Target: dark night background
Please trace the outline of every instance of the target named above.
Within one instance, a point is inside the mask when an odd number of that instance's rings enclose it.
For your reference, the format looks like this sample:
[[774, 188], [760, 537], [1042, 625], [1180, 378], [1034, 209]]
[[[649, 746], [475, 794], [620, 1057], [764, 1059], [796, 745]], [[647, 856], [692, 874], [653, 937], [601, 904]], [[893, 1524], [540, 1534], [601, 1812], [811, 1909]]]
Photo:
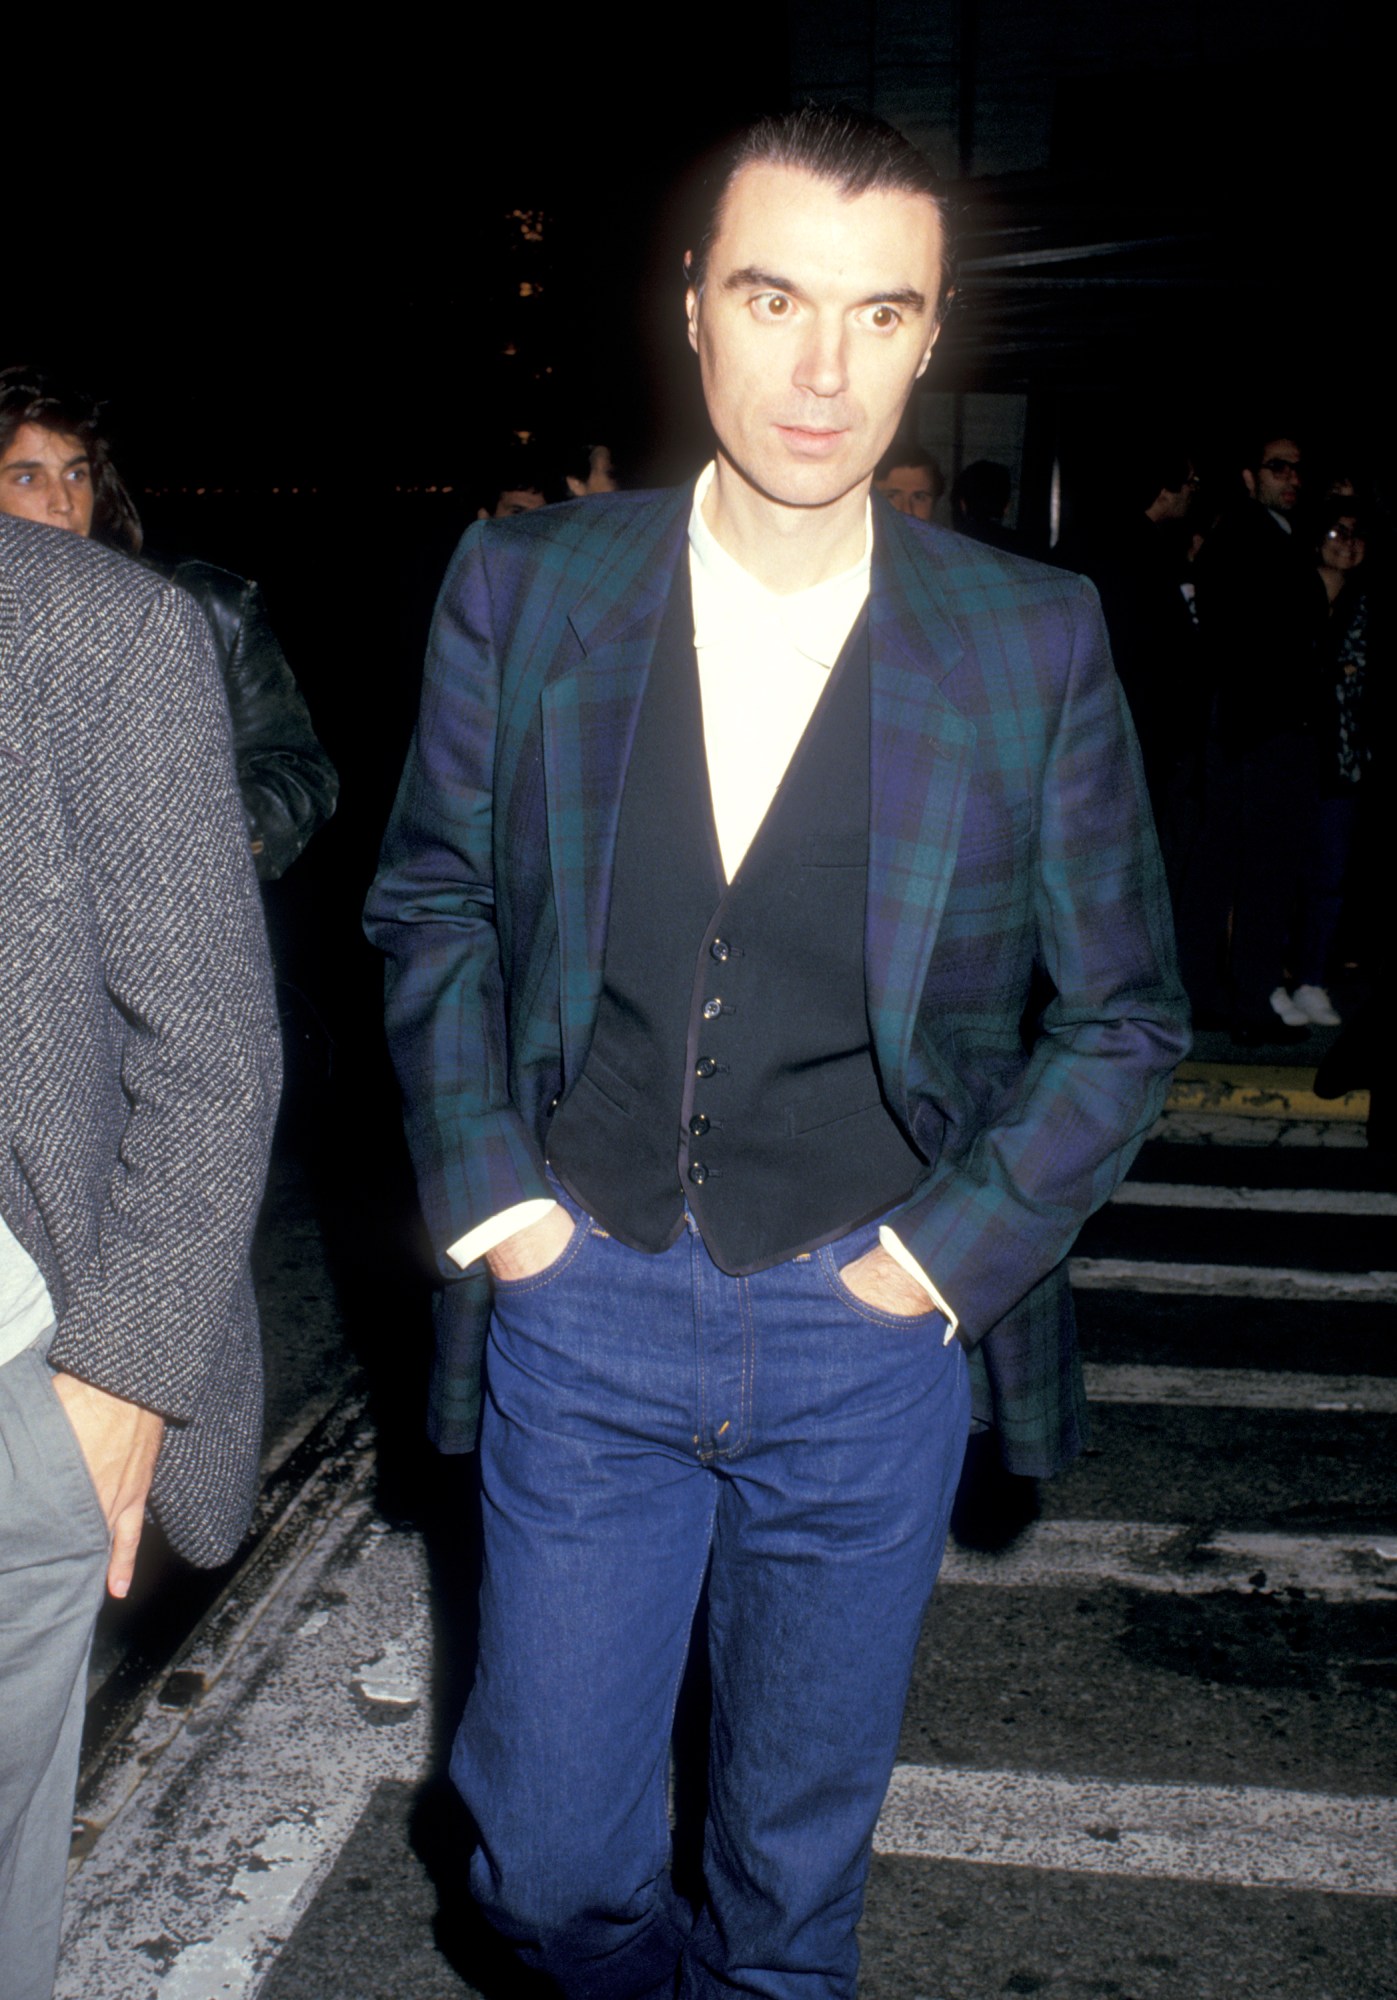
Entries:
[[268, 901], [285, 976], [322, 1018], [359, 1106], [375, 1055], [377, 967], [356, 932], [358, 911], [410, 728], [429, 605], [451, 547], [483, 496], [492, 454], [511, 433], [603, 435], [636, 482], [675, 480], [701, 462], [706, 438], [682, 322], [675, 190], [689, 161], [754, 112], [811, 96], [872, 107], [930, 148], [962, 213], [964, 286], [913, 417], [948, 469], [982, 455], [1013, 463], [1018, 525], [1043, 542], [1054, 465], [1069, 527], [1121, 443], [1145, 427], [1178, 426], [1220, 497], [1254, 417], [1385, 483], [1391, 433], [1385, 317], [1386, 69], [1349, 10], [1294, 4], [1033, 4], [1033, 0], [897, 0], [713, 7], [593, 7], [580, 30], [527, 10], [288, 17], [209, 10], [174, 37], [72, 29], [69, 59], [8, 92], [9, 274], [0, 305], [2, 359], [48, 363], [107, 398], [118, 458], [159, 551], [205, 557], [256, 577], [344, 784], [339, 815]]

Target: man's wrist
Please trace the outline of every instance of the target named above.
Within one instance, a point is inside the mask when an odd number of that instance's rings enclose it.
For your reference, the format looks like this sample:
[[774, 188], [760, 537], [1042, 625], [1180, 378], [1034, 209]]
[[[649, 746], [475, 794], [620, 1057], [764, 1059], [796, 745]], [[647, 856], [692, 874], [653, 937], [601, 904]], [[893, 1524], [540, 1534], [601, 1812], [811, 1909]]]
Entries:
[[488, 1218], [447, 1247], [446, 1255], [462, 1269], [485, 1259], [496, 1247], [534, 1224], [559, 1205], [550, 1197], [540, 1197], [518, 1203]]

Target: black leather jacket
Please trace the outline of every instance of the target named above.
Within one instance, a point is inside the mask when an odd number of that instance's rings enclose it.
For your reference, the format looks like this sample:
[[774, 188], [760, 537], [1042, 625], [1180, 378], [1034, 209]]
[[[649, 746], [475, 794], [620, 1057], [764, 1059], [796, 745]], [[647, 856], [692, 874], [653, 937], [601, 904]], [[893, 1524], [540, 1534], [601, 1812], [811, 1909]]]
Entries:
[[338, 797], [338, 775], [315, 735], [308, 708], [267, 619], [258, 584], [203, 561], [152, 564], [198, 602], [212, 631], [229, 704], [237, 776], [259, 880], [276, 880], [292, 865], [314, 833], [333, 813]]

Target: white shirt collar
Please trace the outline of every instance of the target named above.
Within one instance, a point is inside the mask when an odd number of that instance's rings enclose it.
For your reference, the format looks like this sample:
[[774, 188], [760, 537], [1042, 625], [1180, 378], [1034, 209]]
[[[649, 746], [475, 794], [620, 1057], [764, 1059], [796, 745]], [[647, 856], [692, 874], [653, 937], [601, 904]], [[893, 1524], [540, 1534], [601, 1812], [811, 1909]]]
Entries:
[[870, 591], [872, 535], [871, 501], [866, 501], [864, 551], [859, 561], [844, 572], [801, 591], [785, 595], [771, 591], [748, 573], [718, 542], [703, 517], [702, 504], [716, 472], [711, 460], [697, 479], [688, 530], [693, 586], [696, 647], [722, 644], [730, 636], [742, 636], [749, 644], [755, 631], [764, 627], [805, 657], [828, 670], [834, 665], [852, 626]]

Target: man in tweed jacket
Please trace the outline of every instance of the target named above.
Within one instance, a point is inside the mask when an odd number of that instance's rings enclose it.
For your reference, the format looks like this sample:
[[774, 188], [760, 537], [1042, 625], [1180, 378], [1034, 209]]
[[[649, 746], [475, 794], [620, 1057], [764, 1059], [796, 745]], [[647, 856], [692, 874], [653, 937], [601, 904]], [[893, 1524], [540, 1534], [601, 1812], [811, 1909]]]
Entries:
[[39, 2000], [51, 1990], [91, 1632], [104, 1588], [125, 1595], [148, 1501], [175, 1548], [197, 1564], [216, 1565], [232, 1556], [246, 1527], [255, 1485], [261, 1426], [261, 1359], [247, 1250], [263, 1183], [279, 1078], [279, 1050], [260, 905], [236, 790], [217, 666], [198, 607], [154, 574], [73, 534], [0, 515], [0, 1196], [0, 1433], [6, 1477], [0, 1520], [0, 1963], [7, 2000]]
[[[922, 157], [876, 122], [811, 110], [757, 127], [739, 149], [691, 265], [688, 314], [719, 454], [686, 493], [597, 500], [471, 531], [442, 590], [418, 730], [368, 915], [389, 960], [389, 1021], [425, 1214], [448, 1276], [437, 1430], [470, 1424], [470, 1307], [493, 1279], [481, 1446], [485, 1547], [479, 1665], [451, 1765], [479, 1832], [471, 1885], [489, 1916], [569, 1996], [849, 1996], [867, 1858], [970, 1421], [970, 1362], [1013, 1465], [1049, 1473], [1080, 1445], [1082, 1407], [1064, 1262], [1079, 1225], [1123, 1174], [1187, 1042], [1164, 891], [1136, 753], [1090, 585], [869, 505], [869, 482], [935, 342], [946, 268], [941, 215]], [[698, 1593], [706, 1591], [713, 1715], [702, 1897], [694, 1909], [669, 1881], [665, 1746]]]

